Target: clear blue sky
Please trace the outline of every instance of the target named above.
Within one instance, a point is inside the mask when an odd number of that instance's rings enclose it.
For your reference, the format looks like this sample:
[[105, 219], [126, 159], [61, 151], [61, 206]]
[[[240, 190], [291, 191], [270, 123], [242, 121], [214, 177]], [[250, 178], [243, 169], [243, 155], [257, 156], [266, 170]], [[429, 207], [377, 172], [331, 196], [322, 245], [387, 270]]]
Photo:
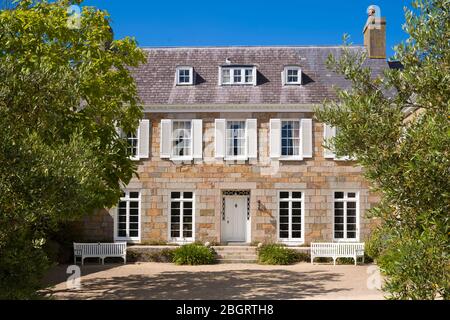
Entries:
[[342, 43], [342, 35], [348, 32], [354, 44], [363, 44], [362, 29], [367, 18], [366, 8], [373, 3], [381, 8], [381, 15], [387, 18], [387, 56], [393, 55], [393, 46], [406, 39], [407, 35], [403, 31], [401, 27], [404, 22], [404, 14], [403, 7], [411, 5], [409, 0], [379, 0], [375, 1], [361, 0], [273, 0], [269, 1], [257, 0], [230, 0], [224, 1], [212, 0], [86, 0], [83, 4], [105, 9], [111, 14], [116, 38], [127, 36], [134, 36], [141, 46], [188, 46], [243, 45], [338, 45]]

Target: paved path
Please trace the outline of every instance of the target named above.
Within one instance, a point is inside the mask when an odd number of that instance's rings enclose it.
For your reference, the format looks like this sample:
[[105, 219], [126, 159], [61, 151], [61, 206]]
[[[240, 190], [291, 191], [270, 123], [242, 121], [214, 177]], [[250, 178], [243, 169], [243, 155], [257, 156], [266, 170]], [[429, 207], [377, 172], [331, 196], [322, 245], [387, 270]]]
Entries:
[[111, 264], [103, 266], [99, 265], [87, 265], [82, 268], [81, 288], [77, 290], [67, 289], [66, 282], [67, 277], [66, 270], [67, 266], [58, 266], [51, 271], [44, 281], [52, 286], [44, 292], [56, 299], [383, 299], [382, 293], [375, 289], [367, 289], [367, 280], [370, 275], [366, 270], [372, 265], [312, 265], [308, 263], [303, 263], [287, 266], [263, 266], [255, 264], [221, 264], [205, 266], [180, 266], [164, 263], [139, 263], [125, 265]]

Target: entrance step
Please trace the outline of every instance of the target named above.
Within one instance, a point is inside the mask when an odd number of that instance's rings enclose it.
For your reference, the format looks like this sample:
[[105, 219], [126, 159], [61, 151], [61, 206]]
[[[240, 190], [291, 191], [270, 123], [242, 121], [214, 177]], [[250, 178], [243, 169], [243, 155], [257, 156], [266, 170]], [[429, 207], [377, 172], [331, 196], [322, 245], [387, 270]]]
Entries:
[[246, 246], [214, 246], [213, 248], [217, 254], [217, 258], [219, 263], [257, 263], [257, 256], [256, 247]]

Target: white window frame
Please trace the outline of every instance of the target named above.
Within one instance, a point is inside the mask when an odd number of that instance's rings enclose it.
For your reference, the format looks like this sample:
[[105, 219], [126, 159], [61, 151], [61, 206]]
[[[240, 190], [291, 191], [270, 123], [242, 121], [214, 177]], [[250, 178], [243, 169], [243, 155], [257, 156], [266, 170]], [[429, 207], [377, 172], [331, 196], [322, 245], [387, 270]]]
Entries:
[[[171, 160], [179, 160], [177, 161], [192, 160], [193, 158], [193, 126], [192, 119], [174, 119], [170, 121], [172, 121], [170, 137], [171, 150], [170, 157]], [[174, 123], [176, 122], [189, 122], [190, 124], [190, 154], [188, 155], [178, 156], [174, 154], [174, 148], [173, 144], [174, 140], [174, 134], [173, 136], [174, 130]]]
[[[119, 207], [119, 203], [116, 208], [114, 216], [114, 241], [125, 241], [133, 243], [139, 243], [141, 240], [141, 222], [142, 218], [141, 203], [142, 192], [140, 190], [132, 189], [121, 190], [125, 195], [120, 197], [119, 202], [126, 202], [126, 230], [127, 236], [123, 237], [118, 236], [118, 223]], [[129, 225], [130, 224], [129, 219], [130, 214], [129, 212], [130, 208], [129, 201], [138, 201], [138, 237], [129, 237]], [[130, 198], [129, 195], [131, 192], [135, 192], [139, 193], [139, 198]]]
[[[302, 147], [302, 140], [301, 123], [301, 119], [294, 118], [296, 119], [280, 119], [280, 160], [284, 160], [299, 161], [303, 160]], [[299, 141], [299, 154], [297, 155], [284, 155], [282, 154], [283, 148], [283, 143], [282, 145], [283, 137], [283, 133], [282, 135], [283, 127], [283, 122], [287, 122], [285, 121], [293, 121], [298, 122], [299, 130], [298, 129]]]
[[[136, 161], [140, 159], [139, 153], [140, 147], [140, 132], [139, 128], [134, 132], [135, 138], [137, 140], [136, 149], [136, 155], [130, 154], [130, 159], [134, 161]], [[131, 132], [128, 133], [121, 129], [118, 129], [121, 137], [126, 141], [127, 145], [127, 151], [129, 147], [128, 144], [130, 139], [128, 135], [133, 133]]]
[[[296, 66], [286, 66], [284, 69], [284, 84], [287, 85], [301, 85], [302, 83], [302, 72], [300, 67]], [[297, 81], [288, 81], [288, 71], [290, 71], [291, 70], [296, 70], [297, 72]]]
[[[355, 190], [349, 190], [339, 189], [332, 191], [333, 200], [332, 211], [332, 223], [333, 227], [332, 230], [333, 234], [332, 234], [334, 242], [359, 242], [360, 236], [360, 195], [359, 191]], [[347, 238], [347, 201], [352, 201], [356, 202], [355, 208], [356, 222], [355, 238]], [[344, 204], [343, 208], [344, 230], [343, 228], [344, 238], [335, 238], [335, 202], [343, 202]], [[344, 198], [338, 199], [335, 198], [335, 192], [344, 192]], [[355, 198], [349, 198], [347, 193], [355, 193]]]
[[[236, 161], [243, 160], [247, 160], [248, 158], [248, 139], [247, 124], [246, 119], [226, 119], [225, 124], [225, 147], [224, 158], [226, 161], [229, 160]], [[244, 153], [245, 154], [236, 156], [232, 155], [228, 155], [228, 123], [230, 122], [243, 122], [244, 124]]]
[[[178, 66], [176, 69], [176, 85], [180, 86], [193, 85], [194, 78], [193, 67], [189, 66]], [[188, 70], [189, 72], [189, 82], [180, 82], [180, 71], [182, 71], [183, 70]]]
[[[233, 67], [227, 66], [221, 66], [219, 72], [220, 85], [256, 85], [257, 77], [257, 71], [256, 66], [237, 66]], [[226, 70], [230, 70], [230, 75], [229, 82], [224, 82], [223, 79], [223, 70]], [[252, 80], [251, 82], [247, 82], [245, 81], [246, 77], [246, 70], [252, 70]], [[236, 70], [240, 70], [240, 75], [241, 81], [237, 82], [238, 81], [234, 81], [234, 71]]]
[[[169, 242], [178, 244], [182, 244], [191, 243], [195, 241], [195, 202], [196, 196], [194, 191], [190, 190], [169, 190], [168, 197], [169, 204], [168, 206], [169, 210], [168, 215], [168, 236]], [[180, 237], [172, 237], [171, 232], [171, 222], [172, 216], [171, 218], [172, 206], [172, 192], [179, 192], [181, 197], [182, 198], [174, 198], [180, 202]], [[184, 205], [183, 207], [184, 202], [192, 202], [192, 237], [183, 237], [183, 214]], [[192, 199], [184, 201], [184, 192], [192, 192]]]
[[[278, 242], [288, 245], [300, 245], [304, 244], [305, 234], [305, 190], [279, 190], [278, 193], [277, 211], [278, 209], [277, 218], [277, 236]], [[301, 238], [291, 238], [292, 232], [292, 202], [294, 201], [298, 202], [298, 198], [292, 198], [292, 192], [300, 192], [302, 196], [300, 201], [301, 203]], [[288, 231], [289, 237], [287, 238], [280, 238], [280, 200], [288, 201], [289, 205], [288, 207], [289, 221], [288, 223], [289, 227]], [[289, 192], [289, 198], [281, 198], [281, 192]]]

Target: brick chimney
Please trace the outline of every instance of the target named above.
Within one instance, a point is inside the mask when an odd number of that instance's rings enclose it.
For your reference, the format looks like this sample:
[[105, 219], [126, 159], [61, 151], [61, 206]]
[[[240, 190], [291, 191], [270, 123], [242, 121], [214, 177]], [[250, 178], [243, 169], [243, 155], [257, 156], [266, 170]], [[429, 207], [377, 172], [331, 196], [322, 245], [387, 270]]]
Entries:
[[376, 6], [370, 6], [368, 10], [368, 18], [363, 30], [364, 38], [364, 46], [367, 48], [368, 58], [377, 59], [386, 59], [386, 21], [384, 17], [380, 17], [376, 10], [379, 8]]

